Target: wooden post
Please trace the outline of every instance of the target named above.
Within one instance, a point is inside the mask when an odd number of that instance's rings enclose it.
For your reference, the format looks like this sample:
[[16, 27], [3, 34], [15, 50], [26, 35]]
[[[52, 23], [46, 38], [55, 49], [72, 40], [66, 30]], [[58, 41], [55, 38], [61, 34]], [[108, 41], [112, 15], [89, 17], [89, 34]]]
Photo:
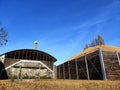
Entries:
[[21, 57], [22, 60], [23, 58], [24, 54], [23, 56], [24, 52], [25, 51], [20, 51], [22, 52]]
[[60, 65], [59, 67], [59, 80], [60, 78]]
[[120, 58], [118, 52], [116, 50], [116, 54], [118, 59], [119, 66], [120, 64]]
[[68, 67], [69, 75], [69, 79], [71, 79], [70, 67], [70, 62], [68, 60]]
[[75, 61], [76, 71], [77, 81], [79, 79], [78, 72], [78, 70], [77, 59]]
[[85, 55], [85, 61], [87, 73], [87, 77], [89, 81], [90, 80], [89, 73], [88, 65], [87, 60], [86, 53]]
[[20, 51], [18, 51], [18, 59], [20, 59]]
[[15, 50], [14, 59], [16, 59], [16, 52]]
[[34, 50], [32, 53], [32, 60], [36, 60], [34, 58]]
[[20, 68], [18, 78], [20, 80], [22, 80], [22, 75], [21, 77], [22, 70], [22, 66], [19, 66], [19, 70]]
[[41, 75], [40, 77], [41, 73], [41, 65], [39, 65], [39, 74], [38, 79], [40, 79]]
[[26, 53], [25, 59], [28, 59], [28, 55], [27, 54], [28, 54], [28, 50], [26, 50]]
[[31, 59], [31, 51], [28, 52], [29, 58], [30, 61]]
[[37, 50], [36, 60], [40, 60], [38, 58], [38, 52]]
[[63, 79], [65, 79], [65, 71], [64, 62], [63, 65]]
[[103, 56], [102, 51], [103, 50], [99, 49], [99, 54], [101, 67], [103, 78], [103, 80], [107, 80], [105, 68]]

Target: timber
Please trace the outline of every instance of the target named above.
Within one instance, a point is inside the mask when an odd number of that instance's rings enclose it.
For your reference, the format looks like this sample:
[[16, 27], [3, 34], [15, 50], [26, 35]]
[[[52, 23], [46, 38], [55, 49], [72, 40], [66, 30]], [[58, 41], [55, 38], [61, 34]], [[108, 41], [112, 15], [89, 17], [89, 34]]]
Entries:
[[[82, 79], [85, 80], [120, 80], [120, 48], [111, 46], [100, 45], [102, 46], [97, 46], [85, 49], [85, 51], [76, 55], [71, 58], [66, 62], [64, 63], [64, 68], [65, 72], [62, 71], [64, 70], [60, 70], [59, 74], [57, 78], [60, 79], [74, 79], [79, 80], [77, 79], [82, 80]], [[61, 64], [57, 66], [58, 71], [59, 69], [63, 69], [63, 67], [61, 67], [63, 64]], [[64, 77], [66, 78], [63, 78], [63, 73], [65, 75]], [[59, 78], [60, 77], [62, 78]]]

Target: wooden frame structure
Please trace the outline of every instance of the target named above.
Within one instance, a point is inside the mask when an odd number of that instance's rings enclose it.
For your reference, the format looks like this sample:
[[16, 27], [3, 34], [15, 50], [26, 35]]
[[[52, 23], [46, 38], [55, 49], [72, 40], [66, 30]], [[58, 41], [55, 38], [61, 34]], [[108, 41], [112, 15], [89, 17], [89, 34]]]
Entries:
[[41, 61], [51, 69], [53, 70], [53, 63], [58, 59], [56, 59], [52, 56], [49, 54], [45, 52], [31, 49], [21, 49], [17, 50], [11, 51], [1, 55], [1, 56], [4, 55], [5, 55], [5, 59], [3, 63], [4, 63], [5, 67], [7, 67], [12, 64], [21, 60], [30, 60], [37, 61]]
[[60, 79], [78, 79], [76, 80], [80, 79], [93, 80], [116, 80], [120, 79], [120, 53], [116, 51], [110, 51], [102, 50], [102, 48], [100, 48], [90, 53], [83, 53], [85, 54], [81, 56], [72, 60], [65, 62], [64, 63], [57, 66], [57, 78]]
[[[26, 72], [28, 74], [26, 71], [29, 69], [29, 71], [33, 71], [35, 73], [33, 74], [39, 73], [41, 73], [37, 71], [39, 71], [39, 69], [46, 71], [47, 70], [46, 74], [47, 72], [50, 73], [48, 72], [52, 73], [52, 76], [54, 75], [54, 68], [53, 70], [54, 63], [57, 59], [52, 56], [49, 54], [45, 52], [32, 49], [18, 49], [20, 50], [16, 50], [5, 53], [1, 55], [0, 56], [0, 61], [2, 61], [2, 64], [3, 62], [5, 68], [1, 71], [6, 70], [8, 74], [10, 74], [11, 70], [13, 74], [16, 69], [17, 71], [20, 66], [22, 66], [20, 67], [24, 69], [24, 73]], [[3, 57], [4, 55], [4, 59]], [[13, 70], [14, 68], [14, 72]], [[52, 78], [54, 77], [50, 77]]]

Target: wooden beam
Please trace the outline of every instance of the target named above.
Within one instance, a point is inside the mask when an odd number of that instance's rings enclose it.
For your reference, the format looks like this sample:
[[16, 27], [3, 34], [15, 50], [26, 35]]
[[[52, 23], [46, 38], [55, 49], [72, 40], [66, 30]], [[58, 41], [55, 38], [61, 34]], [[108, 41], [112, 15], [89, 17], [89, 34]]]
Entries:
[[22, 52], [22, 59], [24, 59], [24, 49]]
[[89, 81], [90, 80], [89, 73], [88, 65], [87, 60], [86, 53], [85, 55], [85, 61], [87, 73], [87, 77]]
[[69, 79], [71, 79], [70, 67], [70, 62], [68, 60], [68, 67], [69, 75]]
[[63, 62], [63, 79], [65, 79], [65, 67]]
[[120, 58], [118, 52], [116, 50], [116, 54], [118, 59], [119, 66], [120, 64]]
[[36, 60], [40, 60], [38, 58], [38, 52], [37, 50]]
[[30, 61], [31, 59], [31, 51], [28, 52], [29, 58]]
[[14, 59], [16, 59], [16, 52], [15, 50]]
[[18, 52], [18, 59], [20, 59], [20, 49]]
[[28, 59], [28, 50], [26, 50], [26, 54], [25, 59]]
[[75, 61], [76, 71], [77, 81], [79, 79], [78, 70], [77, 59]]
[[59, 68], [59, 80], [61, 76], [60, 75], [60, 65]]
[[103, 80], [107, 80], [105, 68], [103, 56], [102, 51], [101, 49], [97, 50], [99, 51], [99, 54], [101, 67], [103, 78]]

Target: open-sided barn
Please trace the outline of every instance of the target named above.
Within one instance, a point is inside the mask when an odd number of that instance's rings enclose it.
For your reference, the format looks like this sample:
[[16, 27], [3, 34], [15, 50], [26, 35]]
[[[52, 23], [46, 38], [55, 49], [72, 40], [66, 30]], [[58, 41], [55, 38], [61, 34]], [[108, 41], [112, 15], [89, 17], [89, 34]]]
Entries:
[[90, 47], [88, 48], [83, 51], [84, 52], [79, 53], [71, 58], [67, 61], [62, 64], [58, 65], [57, 68], [57, 78], [60, 79], [79, 79], [96, 80], [117, 80], [119, 79], [120, 81], [120, 48], [118, 47], [102, 45], [96, 45], [98, 46]]
[[1, 55], [0, 56], [1, 65], [0, 68], [1, 70], [0, 74], [0, 78], [6, 78], [8, 77], [5, 77], [5, 71], [7, 75], [9, 77], [13, 76], [16, 77], [16, 76], [20, 78], [23, 77], [49, 77], [53, 78], [54, 74], [53, 65], [56, 60], [56, 58], [55, 58], [49, 54], [45, 52], [33, 49], [18, 49], [20, 50], [16, 50], [5, 53]]

